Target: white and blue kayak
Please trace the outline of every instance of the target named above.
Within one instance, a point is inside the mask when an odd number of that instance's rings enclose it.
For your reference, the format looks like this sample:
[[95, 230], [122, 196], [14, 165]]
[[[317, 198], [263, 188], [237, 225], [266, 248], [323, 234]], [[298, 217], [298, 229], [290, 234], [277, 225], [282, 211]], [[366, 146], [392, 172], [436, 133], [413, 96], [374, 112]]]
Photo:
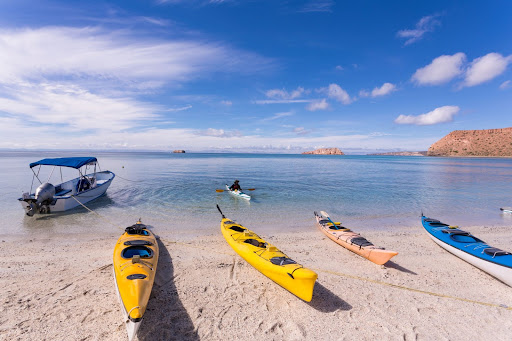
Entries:
[[244, 198], [242, 199], [250, 200], [251, 198], [252, 197], [242, 191], [238, 190], [231, 190], [227, 184], [226, 185], [226, 190], [231, 194], [237, 197]]
[[428, 218], [422, 215], [422, 223], [432, 240], [440, 246], [455, 255], [512, 287], [512, 253], [490, 246], [483, 241], [468, 232], [461, 230], [456, 226], [450, 226], [439, 221], [439, 220]]
[[512, 207], [504, 207], [499, 209], [502, 211], [508, 213], [512, 213]]

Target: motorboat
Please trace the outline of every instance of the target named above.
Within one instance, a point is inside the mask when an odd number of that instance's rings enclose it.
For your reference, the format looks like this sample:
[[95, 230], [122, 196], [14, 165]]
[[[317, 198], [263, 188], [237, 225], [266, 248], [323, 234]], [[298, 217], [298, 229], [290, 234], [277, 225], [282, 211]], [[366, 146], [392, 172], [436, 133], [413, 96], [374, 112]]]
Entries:
[[[32, 216], [37, 213], [43, 214], [66, 211], [91, 201], [105, 194], [115, 176], [113, 172], [107, 170], [102, 172], [99, 167], [99, 163], [95, 157], [67, 157], [65, 158], [48, 158], [29, 164], [33, 174], [32, 184], [30, 191], [23, 193], [21, 198], [18, 199], [28, 216]], [[67, 181], [63, 181], [63, 168], [69, 168], [78, 170], [78, 177], [72, 179]], [[41, 180], [42, 176], [41, 171], [42, 166], [48, 166], [52, 168], [46, 181]], [[49, 181], [56, 177], [54, 174], [57, 167], [60, 171], [60, 179], [61, 183], [54, 185]], [[36, 179], [40, 184], [32, 194], [32, 190]]]

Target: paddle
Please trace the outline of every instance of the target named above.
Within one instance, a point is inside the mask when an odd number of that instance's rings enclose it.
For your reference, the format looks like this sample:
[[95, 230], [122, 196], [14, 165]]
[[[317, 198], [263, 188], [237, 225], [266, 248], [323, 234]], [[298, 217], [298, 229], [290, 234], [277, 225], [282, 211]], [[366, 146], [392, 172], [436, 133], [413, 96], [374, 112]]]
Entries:
[[339, 229], [335, 223], [331, 220], [328, 214], [324, 211], [320, 211], [321, 214], [325, 217], [332, 223], [336, 230], [340, 230]]
[[[228, 190], [216, 189], [216, 192], [223, 192]], [[246, 191], [253, 191], [256, 189], [254, 188], [250, 188], [248, 189], [244, 190]]]
[[221, 213], [222, 217], [222, 218], [226, 218], [225, 217], [220, 208], [218, 204], [216, 206], [219, 212]]

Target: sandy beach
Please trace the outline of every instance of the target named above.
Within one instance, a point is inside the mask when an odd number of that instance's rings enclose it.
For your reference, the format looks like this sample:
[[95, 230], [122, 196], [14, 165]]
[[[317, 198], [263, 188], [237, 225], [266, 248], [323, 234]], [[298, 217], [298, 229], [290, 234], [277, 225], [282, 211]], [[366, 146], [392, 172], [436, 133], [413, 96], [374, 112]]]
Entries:
[[[160, 258], [154, 287], [146, 315], [138, 334], [139, 340], [455, 340], [478, 338], [509, 340], [512, 327], [512, 309], [512, 288], [450, 254], [432, 242], [420, 226], [394, 228], [393, 232], [358, 230], [375, 244], [398, 251], [399, 255], [383, 266], [378, 266], [330, 241], [311, 222], [311, 231], [261, 235], [294, 259], [317, 272], [319, 276], [310, 303], [302, 301], [267, 278], [248, 264], [230, 248], [214, 224], [207, 235], [190, 232], [182, 235], [160, 234]], [[64, 234], [41, 236], [7, 236], [0, 242], [1, 254], [2, 319], [0, 323], [0, 340], [127, 340], [126, 333], [114, 286], [111, 254], [118, 235], [110, 232], [102, 235]], [[476, 226], [464, 228], [494, 246], [509, 249], [512, 241], [509, 227], [491, 227]], [[152, 231], [159, 232], [156, 225]], [[257, 232], [258, 226], [251, 226]]]

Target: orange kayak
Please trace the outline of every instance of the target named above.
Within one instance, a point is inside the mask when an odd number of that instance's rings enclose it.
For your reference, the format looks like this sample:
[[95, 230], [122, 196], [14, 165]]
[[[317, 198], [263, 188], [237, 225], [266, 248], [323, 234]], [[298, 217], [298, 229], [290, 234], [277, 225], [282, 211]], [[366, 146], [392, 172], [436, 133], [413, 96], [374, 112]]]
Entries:
[[319, 213], [314, 212], [319, 228], [325, 235], [335, 242], [349, 250], [371, 261], [376, 264], [381, 265], [385, 263], [398, 254], [398, 252], [387, 250], [381, 247], [377, 247], [363, 237], [358, 233], [352, 231], [346, 227], [342, 226], [340, 222], [332, 222], [325, 216]]

